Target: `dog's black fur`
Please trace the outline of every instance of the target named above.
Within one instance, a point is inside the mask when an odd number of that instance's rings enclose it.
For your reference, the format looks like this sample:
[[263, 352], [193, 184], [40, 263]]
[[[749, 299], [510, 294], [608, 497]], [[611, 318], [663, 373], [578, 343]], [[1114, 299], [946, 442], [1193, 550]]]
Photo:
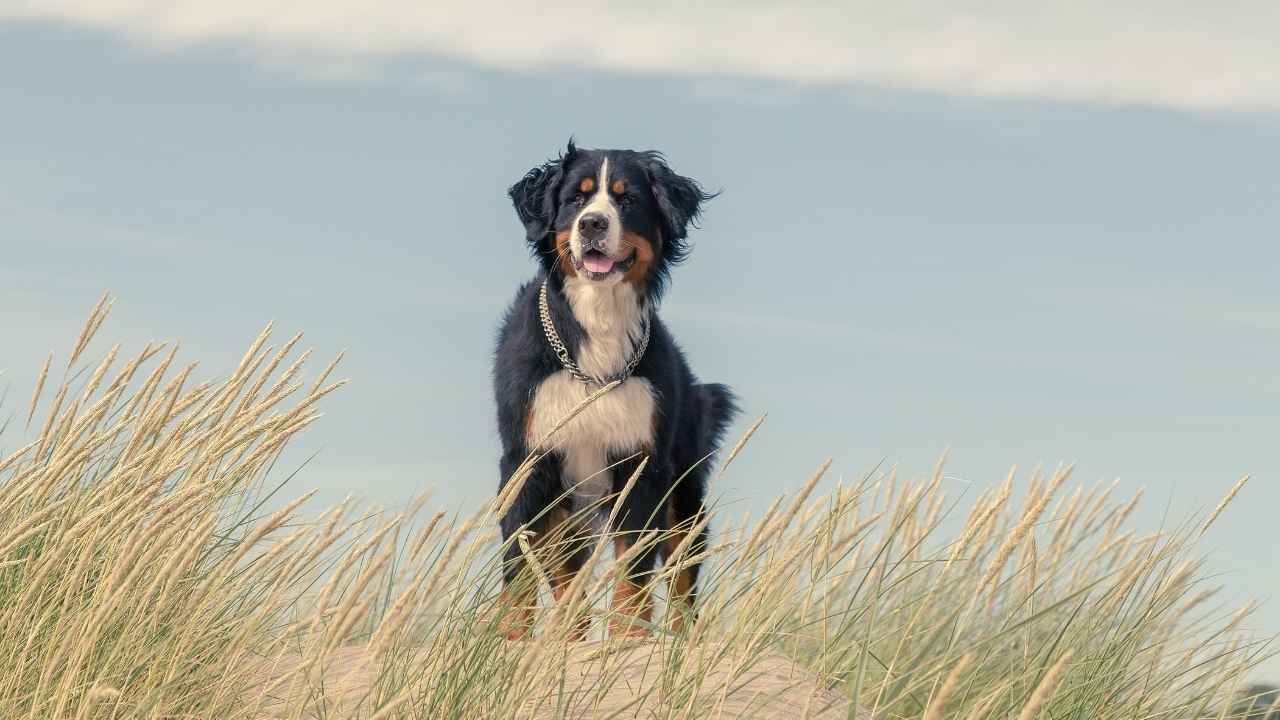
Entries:
[[[673, 172], [659, 153], [622, 150], [586, 150], [576, 148], [571, 140], [565, 154], [530, 171], [508, 191], [526, 232], [528, 246], [541, 267], [537, 276], [519, 289], [499, 332], [493, 371], [498, 427], [502, 443], [500, 490], [533, 449], [526, 434], [533, 395], [541, 383], [563, 367], [546, 339], [538, 317], [538, 291], [544, 278], [549, 278], [549, 306], [556, 327], [573, 356], [586, 337], [563, 292], [570, 262], [556, 241], [574, 223], [583, 202], [578, 186], [608, 158], [611, 174], [626, 180], [627, 197], [617, 200], [624, 229], [650, 243], [653, 258], [635, 280], [638, 299], [655, 305], [668, 285], [671, 267], [688, 255], [687, 233], [709, 195], [696, 182]], [[651, 383], [658, 417], [634, 419], [637, 423], [654, 423], [654, 446], [611, 453], [613, 491], [616, 495], [645, 455], [648, 464], [618, 513], [614, 530], [632, 537], [648, 529], [667, 530], [672, 523], [687, 529], [702, 515], [710, 462], [736, 410], [733, 395], [724, 384], [699, 384], [670, 332], [654, 313], [650, 342], [633, 375]], [[539, 462], [500, 523], [504, 539], [525, 528], [541, 534], [549, 531], [548, 510], [564, 499], [566, 489], [560, 459], [553, 451]], [[633, 581], [641, 585], [665, 550], [657, 548], [639, 555], [628, 570]], [[508, 543], [504, 577], [509, 586], [525, 563], [518, 547]], [[585, 542], [571, 558], [572, 571], [579, 569], [587, 551]], [[706, 530], [692, 542], [695, 554], [706, 542]], [[698, 572], [695, 566], [690, 573], [694, 583]]]

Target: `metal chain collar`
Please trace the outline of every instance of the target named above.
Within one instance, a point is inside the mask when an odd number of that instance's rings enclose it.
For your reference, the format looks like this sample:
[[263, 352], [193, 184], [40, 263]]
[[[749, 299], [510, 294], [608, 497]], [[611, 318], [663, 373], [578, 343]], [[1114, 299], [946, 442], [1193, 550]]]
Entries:
[[603, 386], [612, 382], [625, 380], [631, 376], [645, 353], [650, 337], [650, 313], [646, 311], [643, 317], [642, 334], [639, 342], [635, 347], [632, 356], [621, 373], [602, 379], [591, 376], [584, 372], [573, 359], [568, 349], [559, 337], [551, 317], [548, 301], [548, 280], [544, 279], [539, 294], [539, 310], [540, 320], [546, 339], [556, 354], [564, 368], [577, 380], [584, 383]]

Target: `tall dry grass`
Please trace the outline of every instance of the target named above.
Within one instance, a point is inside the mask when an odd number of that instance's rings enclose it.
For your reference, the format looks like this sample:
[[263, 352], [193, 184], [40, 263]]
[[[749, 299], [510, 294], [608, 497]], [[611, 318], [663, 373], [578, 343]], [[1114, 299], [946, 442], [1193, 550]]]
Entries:
[[67, 360], [47, 363], [25, 414], [31, 441], [0, 459], [0, 716], [7, 718], [509, 718], [630, 717], [1125, 718], [1221, 718], [1268, 646], [1240, 630], [1245, 614], [1217, 606], [1194, 544], [1213, 517], [1143, 534], [1127, 522], [1139, 498], [1115, 498], [1112, 486], [1071, 487], [1069, 467], [1009, 476], [999, 487], [968, 500], [949, 495], [940, 464], [932, 477], [911, 482], [886, 471], [824, 485], [828, 462], [792, 497], [779, 498], [759, 517], [712, 516], [713, 543], [705, 550], [683, 545], [649, 585], [657, 599], [682, 563], [706, 562], [698, 616], [678, 633], [658, 614], [649, 641], [564, 642], [585, 617], [598, 629], [610, 620], [606, 599], [617, 573], [609, 538], [599, 538], [587, 567], [559, 605], [549, 603], [542, 578], [558, 552], [554, 538], [521, 537], [531, 568], [524, 580], [543, 588], [533, 642], [502, 640], [495, 521], [505, 497], [461, 518], [423, 510], [425, 500], [400, 513], [366, 513], [349, 502], [304, 520], [300, 503], [275, 498], [273, 465], [291, 439], [317, 417], [317, 402], [342, 383], [329, 381], [333, 363], [307, 381], [296, 335], [275, 348], [264, 331], [227, 380], [203, 384], [170, 346], [149, 345], [130, 357], [115, 346], [93, 362], [86, 355], [110, 305], [105, 300], [91, 315]]

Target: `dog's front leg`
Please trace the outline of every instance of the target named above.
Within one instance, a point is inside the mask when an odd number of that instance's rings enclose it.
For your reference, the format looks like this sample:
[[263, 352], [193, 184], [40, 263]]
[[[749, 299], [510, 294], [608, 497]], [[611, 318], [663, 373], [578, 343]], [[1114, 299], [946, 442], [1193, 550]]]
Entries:
[[[558, 482], [558, 466], [553, 457], [544, 457], [533, 468], [518, 490], [507, 511], [499, 520], [504, 546], [503, 569], [503, 589], [498, 602], [498, 631], [510, 640], [524, 639], [532, 630], [537, 602], [538, 580], [530, 570], [516, 536], [521, 532], [533, 531], [535, 541], [548, 535], [552, 529], [552, 520], [558, 517], [556, 505]], [[509, 482], [520, 480], [512, 478], [525, 456], [521, 448], [504, 454], [502, 459], [500, 492], [506, 490]]]
[[[648, 626], [652, 621], [652, 579], [663, 534], [666, 530], [667, 514], [664, 510], [671, 476], [667, 465], [651, 458], [635, 485], [622, 501], [613, 530], [617, 534], [615, 538], [615, 556], [622, 566], [617, 568], [618, 576], [613, 592], [609, 630], [611, 635], [642, 636], [649, 634]], [[640, 460], [636, 458], [623, 462], [614, 470], [615, 493], [631, 477]]]

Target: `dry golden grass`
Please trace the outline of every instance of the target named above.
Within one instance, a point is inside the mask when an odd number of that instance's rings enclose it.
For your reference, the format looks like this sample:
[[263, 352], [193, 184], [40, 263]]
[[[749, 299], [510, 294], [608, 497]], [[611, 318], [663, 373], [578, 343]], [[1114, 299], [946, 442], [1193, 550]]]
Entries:
[[[425, 499], [400, 513], [363, 513], [350, 501], [307, 520], [301, 502], [277, 500], [266, 480], [285, 445], [317, 417], [317, 403], [334, 388], [332, 363], [309, 383], [300, 377], [310, 353], [296, 353], [297, 336], [270, 348], [268, 331], [257, 337], [230, 378], [197, 384], [193, 365], [179, 365], [175, 348], [150, 344], [131, 358], [112, 347], [95, 363], [87, 360], [111, 304], [104, 298], [77, 339], [60, 382], [53, 358], [40, 373], [27, 415], [32, 439], [0, 459], [0, 717], [9, 718], [689, 718], [1221, 718], [1268, 645], [1240, 632], [1241, 613], [1214, 607], [1193, 543], [1239, 488], [1206, 518], [1145, 536], [1126, 527], [1138, 498], [1117, 500], [1109, 487], [1067, 488], [1069, 468], [1030, 473], [1020, 508], [1015, 502], [1016, 477], [968, 502], [947, 495], [940, 468], [919, 483], [878, 472], [822, 491], [827, 463], [792, 498], [780, 498], [760, 518], [713, 517], [713, 544], [697, 558], [686, 545], [654, 578], [649, 591], [658, 598], [682, 562], [706, 562], [698, 618], [677, 633], [658, 620], [644, 643], [600, 638], [616, 568], [605, 537], [563, 602], [553, 608], [536, 571], [524, 578], [542, 588], [533, 641], [511, 643], [499, 637], [496, 519], [505, 496], [462, 518], [424, 511]], [[532, 567], [551, 567], [556, 544], [525, 537]], [[587, 643], [564, 640], [584, 615], [597, 628]]]

